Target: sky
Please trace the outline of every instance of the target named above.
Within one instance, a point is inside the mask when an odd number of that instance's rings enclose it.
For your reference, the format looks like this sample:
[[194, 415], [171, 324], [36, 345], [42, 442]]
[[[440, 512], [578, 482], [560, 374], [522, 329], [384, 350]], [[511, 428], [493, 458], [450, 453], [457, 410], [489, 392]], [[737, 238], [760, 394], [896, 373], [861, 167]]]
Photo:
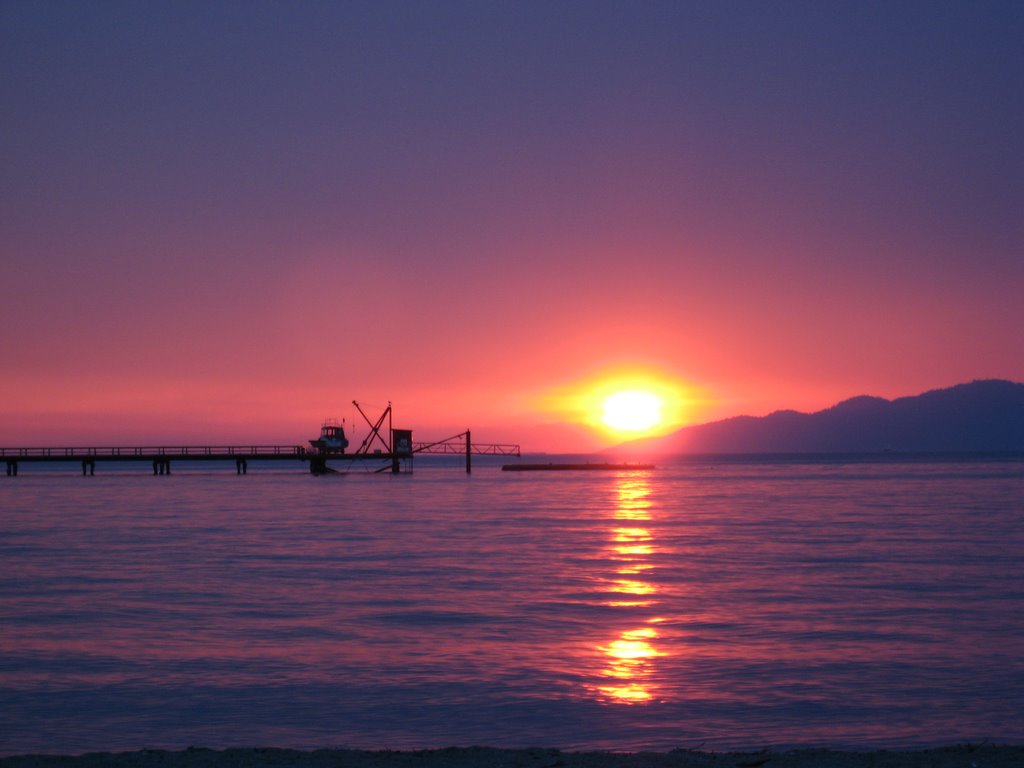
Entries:
[[600, 448], [630, 437], [598, 426], [601, 398], [623, 387], [656, 391], [665, 405], [660, 429], [785, 408], [814, 411], [861, 393], [893, 398], [982, 378], [1024, 379], [1024, 4], [1017, 2], [380, 2], [68, 2], [0, 0], [0, 445], [303, 443], [327, 416], [361, 421], [350, 401], [395, 408], [395, 422], [426, 441], [471, 428], [479, 442], [519, 442], [525, 450], [576, 451]]

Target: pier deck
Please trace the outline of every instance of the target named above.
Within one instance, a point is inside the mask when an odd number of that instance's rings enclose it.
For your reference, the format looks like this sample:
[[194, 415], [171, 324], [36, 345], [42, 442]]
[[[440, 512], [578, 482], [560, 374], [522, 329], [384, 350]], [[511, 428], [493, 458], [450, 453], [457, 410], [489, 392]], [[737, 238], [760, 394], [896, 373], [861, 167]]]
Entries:
[[[398, 472], [400, 463], [410, 460], [414, 454], [465, 454], [467, 472], [471, 470], [470, 454], [489, 455], [521, 455], [517, 444], [479, 444], [470, 442], [468, 431], [452, 438], [429, 443], [413, 443], [401, 452], [367, 450], [350, 453], [317, 450], [298, 445], [169, 446], [95, 447], [38, 447], [0, 448], [0, 463], [5, 463], [7, 476], [17, 476], [19, 464], [60, 463], [81, 463], [82, 475], [94, 475], [96, 464], [104, 462], [147, 462], [152, 464], [153, 475], [171, 474], [171, 462], [235, 462], [236, 474], [247, 474], [249, 461], [295, 461], [307, 463], [312, 474], [332, 473], [326, 462], [381, 462], [393, 472]], [[455, 446], [455, 440], [465, 440], [461, 445]]]
[[362, 457], [351, 454], [324, 455], [301, 446], [263, 445], [237, 445], [233, 446], [158, 446], [136, 447], [56, 447], [0, 448], [0, 461], [5, 463], [7, 476], [17, 476], [19, 463], [65, 463], [80, 462], [83, 474], [94, 474], [96, 464], [102, 462], [152, 462], [153, 474], [170, 474], [171, 462], [235, 461], [237, 474], [247, 474], [248, 461], [295, 461], [308, 462], [312, 459], [340, 459], [367, 458], [389, 460], [389, 456], [374, 454]]

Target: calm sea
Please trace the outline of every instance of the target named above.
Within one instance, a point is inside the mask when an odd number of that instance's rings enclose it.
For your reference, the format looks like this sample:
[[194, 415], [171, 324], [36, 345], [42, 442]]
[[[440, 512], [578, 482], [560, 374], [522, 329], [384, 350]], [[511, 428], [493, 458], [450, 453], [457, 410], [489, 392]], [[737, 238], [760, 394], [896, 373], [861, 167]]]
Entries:
[[155, 477], [143, 469], [98, 467], [96, 477], [82, 478], [76, 465], [0, 480], [0, 753], [246, 746], [412, 748], [479, 744], [590, 749], [751, 748], [822, 745], [851, 748], [936, 746], [969, 740], [1024, 744], [1024, 461], [852, 462], [822, 461], [686, 461], [643, 472], [507, 473], [478, 462], [473, 475], [420, 460], [413, 476], [313, 476], [256, 464], [241, 478], [230, 467]]

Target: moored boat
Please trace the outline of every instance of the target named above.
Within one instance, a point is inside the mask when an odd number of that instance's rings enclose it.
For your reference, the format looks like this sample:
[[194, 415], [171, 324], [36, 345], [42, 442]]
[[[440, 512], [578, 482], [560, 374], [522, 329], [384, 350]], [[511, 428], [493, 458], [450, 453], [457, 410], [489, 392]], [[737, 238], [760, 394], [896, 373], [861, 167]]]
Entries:
[[310, 445], [319, 453], [326, 453], [343, 454], [349, 443], [345, 435], [344, 424], [334, 419], [326, 419], [322, 425], [319, 438], [309, 440]]

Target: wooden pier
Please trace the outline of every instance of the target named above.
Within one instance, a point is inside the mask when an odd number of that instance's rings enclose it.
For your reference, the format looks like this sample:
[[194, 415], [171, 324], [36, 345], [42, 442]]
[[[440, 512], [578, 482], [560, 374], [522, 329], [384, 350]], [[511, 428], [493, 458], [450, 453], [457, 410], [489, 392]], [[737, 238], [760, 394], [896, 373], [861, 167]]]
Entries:
[[318, 450], [296, 445], [174, 446], [128, 447], [50, 447], [0, 448], [0, 462], [5, 463], [7, 477], [16, 477], [21, 464], [80, 463], [82, 475], [94, 475], [97, 463], [132, 462], [151, 465], [153, 475], [171, 475], [172, 463], [234, 462], [237, 475], [247, 475], [249, 461], [300, 462], [307, 464], [311, 473], [315, 475], [338, 472], [329, 466], [328, 462], [366, 463], [379, 462], [381, 467], [364, 471], [400, 473], [404, 462], [410, 462], [414, 454], [453, 454], [465, 456], [467, 473], [471, 471], [471, 455], [521, 455], [517, 444], [482, 444], [472, 443], [469, 430], [446, 440], [431, 442], [407, 442], [394, 452], [389, 444], [386, 450], [363, 450], [351, 453]]
[[60, 463], [81, 463], [82, 475], [94, 475], [97, 462], [128, 462], [151, 463], [154, 475], [170, 475], [172, 462], [234, 462], [237, 474], [247, 474], [249, 461], [295, 461], [308, 462], [315, 453], [301, 446], [176, 446], [144, 447], [76, 447], [0, 448], [0, 460], [5, 463], [7, 476], [17, 476], [19, 464]]
[[329, 466], [328, 461], [355, 463], [380, 462], [380, 467], [363, 471], [397, 474], [410, 471], [414, 454], [464, 454], [466, 472], [471, 473], [473, 454], [521, 456], [519, 444], [472, 443], [470, 430], [439, 441], [413, 442], [411, 429], [393, 429], [391, 422], [392, 407], [390, 402], [376, 421], [371, 421], [357, 401], [351, 401], [369, 426], [369, 432], [355, 452], [345, 451], [348, 445], [343, 426], [332, 420], [324, 423], [320, 439], [310, 440], [310, 448], [298, 445], [166, 446], [134, 447], [70, 447], [0, 448], [0, 460], [5, 463], [7, 477], [18, 476], [19, 464], [58, 463], [81, 463], [82, 475], [94, 475], [96, 464], [102, 462], [128, 462], [151, 463], [154, 475], [170, 475], [172, 462], [234, 462], [237, 475], [247, 474], [249, 461], [295, 461], [307, 463], [312, 475], [335, 474], [339, 471]]

